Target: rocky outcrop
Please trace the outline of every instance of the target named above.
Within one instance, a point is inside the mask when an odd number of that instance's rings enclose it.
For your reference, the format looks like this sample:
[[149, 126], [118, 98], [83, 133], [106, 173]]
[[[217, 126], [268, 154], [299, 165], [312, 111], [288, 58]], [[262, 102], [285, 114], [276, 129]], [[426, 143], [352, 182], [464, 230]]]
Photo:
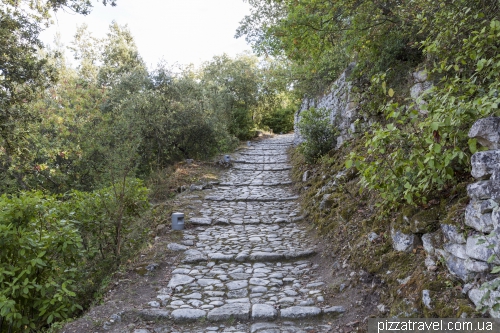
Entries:
[[328, 92], [315, 98], [305, 98], [300, 108], [295, 115], [294, 128], [294, 145], [300, 144], [304, 140], [297, 125], [300, 121], [302, 112], [313, 107], [318, 109], [323, 108], [328, 110], [330, 123], [334, 125], [339, 131], [339, 135], [337, 138], [337, 148], [341, 146], [343, 142], [351, 138], [356, 129], [355, 122], [357, 118], [357, 97], [352, 91], [352, 85], [348, 78], [355, 65], [354, 63], [349, 66], [332, 85]]

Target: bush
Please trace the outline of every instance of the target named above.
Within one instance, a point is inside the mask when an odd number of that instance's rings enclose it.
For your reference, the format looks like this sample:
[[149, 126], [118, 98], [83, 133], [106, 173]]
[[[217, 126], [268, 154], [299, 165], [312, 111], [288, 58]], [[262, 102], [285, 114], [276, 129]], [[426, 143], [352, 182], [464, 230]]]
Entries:
[[301, 117], [298, 126], [300, 133], [305, 140], [300, 146], [299, 148], [308, 161], [313, 161], [325, 154], [335, 147], [336, 139], [338, 132], [330, 121], [328, 111], [327, 109], [321, 109], [311, 108], [301, 113]]
[[274, 111], [263, 116], [261, 123], [261, 125], [269, 128], [275, 133], [281, 133], [279, 132], [287, 133], [293, 130], [294, 122], [294, 115], [295, 111], [294, 108], [287, 108], [285, 109], [281, 108]]
[[123, 258], [131, 255], [141, 245], [148, 228], [138, 227], [140, 216], [149, 208], [147, 190], [139, 179], [126, 179], [120, 183], [92, 192], [84, 192], [74, 191], [64, 200], [56, 196], [45, 195], [40, 192], [23, 192], [16, 196], [0, 196], [0, 282], [0, 333], [11, 328], [16, 332], [27, 332], [39, 329], [55, 321], [64, 320], [89, 303], [106, 276], [113, 272]]
[[38, 329], [54, 321], [68, 318], [76, 309], [83, 309], [75, 301], [76, 280], [81, 261], [84, 254], [81, 237], [76, 227], [77, 222], [73, 220], [71, 214], [61, 219], [60, 202], [53, 196], [45, 196], [40, 192], [27, 192], [11, 197], [4, 195], [0, 197], [0, 263], [0, 325], [6, 332], [10, 327], [16, 332], [27, 332]]

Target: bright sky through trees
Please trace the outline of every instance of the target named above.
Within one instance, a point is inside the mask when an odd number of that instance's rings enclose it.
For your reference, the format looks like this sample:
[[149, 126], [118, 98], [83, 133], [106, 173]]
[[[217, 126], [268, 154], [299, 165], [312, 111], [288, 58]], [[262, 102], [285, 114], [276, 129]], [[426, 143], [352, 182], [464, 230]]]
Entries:
[[[239, 22], [249, 11], [249, 5], [240, 0], [119, 0], [116, 7], [104, 6], [97, 1], [91, 14], [87, 16], [61, 11], [54, 16], [54, 25], [42, 33], [42, 40], [47, 44], [52, 44], [56, 33], [60, 32], [62, 42], [67, 46], [73, 38], [77, 26], [85, 22], [96, 37], [103, 37], [108, 30], [109, 24], [115, 19], [120, 26], [127, 24], [134, 37], [140, 53], [149, 68], [153, 68], [162, 58], [170, 64], [176, 63], [185, 64], [192, 63], [196, 65], [223, 53], [233, 56], [251, 48], [242, 39], [234, 39], [234, 34]], [[72, 55], [68, 50], [67, 56]]]

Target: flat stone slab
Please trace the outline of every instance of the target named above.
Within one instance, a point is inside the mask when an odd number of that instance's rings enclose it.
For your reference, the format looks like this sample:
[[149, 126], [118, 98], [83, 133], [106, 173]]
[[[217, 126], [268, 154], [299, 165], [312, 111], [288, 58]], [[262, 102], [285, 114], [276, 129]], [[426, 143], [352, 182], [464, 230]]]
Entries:
[[171, 243], [167, 245], [167, 247], [168, 249], [174, 251], [184, 251], [188, 249], [188, 247], [187, 246], [175, 243]]
[[281, 309], [280, 314], [281, 318], [292, 319], [300, 319], [309, 318], [321, 315], [322, 312], [320, 308], [316, 307], [300, 306], [292, 306], [292, 307]]
[[189, 221], [191, 224], [200, 225], [211, 225], [212, 221], [212, 219], [210, 218], [190, 218]]
[[174, 288], [180, 285], [183, 285], [188, 284], [194, 281], [195, 279], [192, 277], [187, 275], [181, 274], [174, 274], [171, 279], [168, 285], [166, 286], [169, 288]]
[[157, 309], [146, 309], [138, 312], [139, 317], [140, 317], [144, 320], [149, 321], [153, 321], [166, 320], [170, 319], [170, 311]]
[[330, 307], [323, 309], [323, 314], [330, 315], [339, 315], [347, 311], [346, 310], [343, 306], [333, 306], [331, 307]]
[[252, 320], [274, 320], [277, 316], [277, 310], [272, 306], [268, 304], [254, 304], [252, 307]]
[[206, 317], [206, 312], [202, 310], [198, 309], [194, 309], [184, 308], [182, 309], [177, 309], [171, 312], [172, 319], [176, 322], [191, 322], [199, 320]]
[[256, 323], [252, 325], [250, 329], [250, 333], [280, 333], [280, 326], [274, 323], [269, 323], [265, 322], [263, 323]]
[[224, 321], [233, 318], [237, 320], [248, 320], [250, 316], [250, 303], [234, 303], [230, 304], [227, 304], [212, 310], [208, 313], [207, 318], [210, 321]]

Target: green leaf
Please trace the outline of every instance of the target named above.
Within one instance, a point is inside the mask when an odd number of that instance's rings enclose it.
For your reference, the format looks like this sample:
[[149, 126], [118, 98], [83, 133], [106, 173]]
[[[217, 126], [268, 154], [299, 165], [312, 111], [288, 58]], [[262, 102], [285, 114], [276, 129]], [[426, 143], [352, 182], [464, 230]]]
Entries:
[[441, 124], [440, 122], [432, 122], [431, 125], [431, 129], [434, 130], [438, 130]]
[[491, 272], [491, 274], [496, 274], [500, 272], [500, 266], [497, 266], [493, 267], [493, 268]]
[[473, 138], [468, 140], [469, 149], [471, 152], [473, 154], [477, 152], [477, 139]]
[[395, 96], [394, 95], [394, 91], [391, 87], [388, 92], [388, 95], [391, 97]]

